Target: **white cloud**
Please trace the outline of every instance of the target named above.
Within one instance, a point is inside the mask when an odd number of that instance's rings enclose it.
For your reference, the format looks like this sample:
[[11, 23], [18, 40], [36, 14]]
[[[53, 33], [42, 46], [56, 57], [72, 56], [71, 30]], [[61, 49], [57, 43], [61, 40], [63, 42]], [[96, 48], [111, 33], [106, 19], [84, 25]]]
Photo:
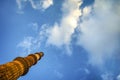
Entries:
[[107, 72], [101, 75], [102, 79], [103, 80], [114, 80], [113, 75], [113, 74]]
[[120, 75], [118, 75], [117, 78], [117, 80], [120, 80]]
[[40, 9], [41, 7], [41, 2], [39, 1], [38, 0], [35, 4], [34, 0], [29, 0], [33, 9]]
[[53, 5], [53, 0], [43, 0], [42, 7], [44, 9], [46, 9], [52, 5]]
[[16, 2], [18, 6], [19, 9], [21, 10], [23, 7], [22, 3], [26, 2], [28, 0], [16, 0]]
[[53, 0], [37, 0], [39, 1], [33, 0], [29, 0], [33, 9], [43, 9], [44, 10], [48, 8], [53, 5]]
[[89, 16], [90, 12], [92, 11], [92, 7], [90, 6], [85, 6], [87, 7], [83, 8], [83, 11], [82, 15], [85, 16]]
[[22, 50], [22, 54], [19, 55], [24, 56], [26, 56], [31, 53], [34, 52], [38, 51], [39, 49], [40, 51], [40, 47], [43, 47], [41, 45], [45, 43], [46, 40], [45, 40], [47, 36], [47, 34], [48, 30], [47, 32], [48, 26], [46, 24], [42, 25], [40, 29], [40, 32], [38, 26], [39, 26], [38, 23], [35, 22], [28, 25], [33, 31], [34, 29], [34, 33], [36, 33], [37, 34], [33, 37], [34, 36], [26, 36], [22, 41], [17, 44], [17, 47], [22, 49], [21, 52]]
[[[33, 37], [25, 37], [27, 38], [23, 38], [25, 39], [16, 46], [21, 47], [23, 48], [25, 53], [30, 53], [31, 51], [31, 49]], [[24, 55], [25, 55], [25, 54], [24, 53]]]
[[34, 37], [36, 38], [29, 36], [31, 37], [26, 37], [22, 40], [24, 41], [22, 41], [16, 46], [23, 49], [23, 53], [20, 55], [25, 56], [29, 54], [33, 51], [39, 49], [40, 45], [40, 43], [39, 38]]
[[[59, 47], [63, 47], [64, 45], [67, 51], [67, 55], [71, 55], [72, 54], [70, 45], [71, 45], [72, 36], [78, 24], [79, 18], [81, 15], [81, 10], [79, 8], [82, 3], [81, 0], [65, 0], [62, 6], [62, 10], [63, 14], [61, 15], [63, 15], [61, 21], [60, 19], [60, 23], [56, 23], [52, 26], [54, 27], [48, 28], [49, 27], [45, 28], [43, 28], [47, 26], [42, 25], [44, 26], [40, 29], [42, 29], [39, 34], [39, 36], [40, 34], [40, 38], [44, 38], [42, 37], [41, 36], [43, 36], [47, 37], [47, 44], [49, 45], [53, 45]], [[54, 3], [50, 0], [43, 0], [42, 2], [40, 1], [35, 2], [34, 0], [29, 0], [31, 4], [34, 9], [38, 9], [36, 8], [41, 6], [39, 5], [43, 5], [44, 8], [50, 7], [49, 6], [48, 4], [52, 5]], [[40, 41], [39, 41], [40, 39], [39, 38], [37, 38], [38, 40], [36, 41], [42, 42]], [[33, 25], [36, 26], [36, 24]]]
[[17, 5], [18, 3], [18, 8], [21, 9], [22, 8], [21, 4], [21, 0], [16, 0]]
[[[114, 7], [116, 6], [113, 6], [114, 1], [112, 0], [111, 1], [105, 0], [95, 0], [95, 2], [93, 6], [92, 5], [93, 9], [93, 13], [92, 15], [88, 14], [87, 19], [85, 14], [85, 17], [83, 14], [82, 19], [83, 22], [79, 24], [81, 25], [79, 27], [81, 34], [80, 32], [80, 36], [78, 36], [78, 44], [82, 46], [88, 51], [89, 55], [89, 62], [90, 64], [99, 66], [104, 64], [105, 61], [109, 58], [113, 58], [119, 49], [120, 45], [119, 42], [120, 26], [119, 28], [120, 22], [119, 24], [120, 18], [120, 14], [119, 14], [115, 11], [120, 11], [120, 8], [117, 7], [120, 7], [120, 6]], [[90, 12], [86, 10], [85, 10], [85, 12]]]
[[[63, 11], [62, 17], [59, 24], [57, 21], [51, 28], [50, 26], [50, 28], [43, 25], [42, 29], [39, 34], [39, 36], [40, 38], [34, 38], [38, 40], [36, 42], [42, 43], [41, 42], [41, 38], [45, 38], [46, 36], [47, 42], [45, 42], [49, 45], [53, 45], [59, 47], [61, 47], [66, 46], [67, 54], [67, 55], [71, 55], [71, 47], [70, 47], [72, 39], [72, 35], [74, 34], [76, 28], [79, 28], [80, 33], [78, 34], [81, 36], [77, 36], [78, 42], [77, 40], [78, 45], [79, 45], [83, 47], [88, 51], [89, 55], [89, 62], [90, 64], [99, 66], [103, 64], [104, 64], [105, 60], [106, 60], [109, 58], [114, 57], [115, 51], [116, 53], [118, 49], [119, 51], [119, 41], [120, 27], [119, 29], [120, 21], [120, 7], [117, 3], [115, 6], [113, 6], [114, 2], [114, 0], [95, 0], [95, 1], [94, 5], [88, 6], [84, 8], [82, 11], [79, 7], [81, 6], [82, 2], [81, 0], [65, 0], [65, 1], [62, 6], [62, 13]], [[38, 4], [36, 4], [31, 2], [33, 8], [37, 7], [34, 5], [41, 5], [40, 1]], [[50, 2], [51, 6], [53, 3], [48, 1], [49, 4]], [[47, 2], [46, 0], [45, 0], [43, 1], [46, 1], [45, 6]], [[79, 22], [81, 18], [81, 20], [83, 21]], [[31, 0], [29, 1], [33, 1], [35, 0]], [[117, 2], [120, 3], [120, 1]], [[91, 14], [92, 11], [92, 16]]]
[[21, 10], [24, 8], [25, 4], [23, 4], [27, 2], [27, 0], [16, 0], [17, 5], [19, 10], [18, 9], [17, 13], [21, 14], [25, 13]]
[[68, 51], [68, 55], [71, 55], [70, 47], [69, 47], [71, 40], [72, 34], [74, 33], [75, 29], [77, 26], [79, 19], [79, 18], [81, 15], [81, 10], [79, 8], [81, 4], [80, 0], [75, 0], [77, 1], [73, 0], [65, 0], [65, 2], [64, 2], [62, 7], [63, 15], [61, 20], [60, 23], [55, 23], [53, 27], [50, 29], [49, 30], [49, 34], [47, 42], [49, 44], [54, 45], [58, 47], [60, 47], [64, 45], [68, 46], [66, 47]]
[[[25, 3], [29, 3], [30, 1], [31, 7], [36, 10], [41, 10], [42, 9], [43, 10], [47, 9], [48, 8], [53, 5], [53, 0], [16, 0], [16, 3], [17, 3], [19, 10], [21, 10], [19, 11], [20, 13], [22, 12], [23, 14], [22, 9], [24, 8], [25, 5]], [[20, 11], [21, 11], [21, 12]]]

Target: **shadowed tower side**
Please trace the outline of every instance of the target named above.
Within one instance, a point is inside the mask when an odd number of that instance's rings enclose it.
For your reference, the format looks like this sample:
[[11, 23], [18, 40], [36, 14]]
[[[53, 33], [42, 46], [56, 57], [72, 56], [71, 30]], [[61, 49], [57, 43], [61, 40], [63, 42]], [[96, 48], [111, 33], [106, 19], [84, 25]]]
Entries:
[[37, 53], [28, 55], [27, 57], [19, 57], [15, 58], [12, 62], [9, 62], [5, 64], [0, 65], [0, 80], [17, 80], [20, 76], [24, 76], [29, 70], [29, 68], [37, 63], [37, 61], [41, 59], [41, 56], [42, 58], [44, 54], [42, 53], [44, 52], [39, 52]]

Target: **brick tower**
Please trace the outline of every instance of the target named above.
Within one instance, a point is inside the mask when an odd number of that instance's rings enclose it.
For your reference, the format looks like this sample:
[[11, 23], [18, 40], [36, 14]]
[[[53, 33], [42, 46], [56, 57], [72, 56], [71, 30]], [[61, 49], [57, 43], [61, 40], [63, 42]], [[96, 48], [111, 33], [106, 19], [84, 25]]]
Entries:
[[37, 53], [28, 55], [27, 57], [19, 57], [15, 58], [12, 62], [9, 62], [5, 64], [0, 65], [0, 80], [17, 80], [20, 76], [24, 76], [29, 70], [29, 69], [31, 66], [36, 64], [38, 60], [40, 60], [43, 55], [44, 55], [43, 52], [39, 52]]

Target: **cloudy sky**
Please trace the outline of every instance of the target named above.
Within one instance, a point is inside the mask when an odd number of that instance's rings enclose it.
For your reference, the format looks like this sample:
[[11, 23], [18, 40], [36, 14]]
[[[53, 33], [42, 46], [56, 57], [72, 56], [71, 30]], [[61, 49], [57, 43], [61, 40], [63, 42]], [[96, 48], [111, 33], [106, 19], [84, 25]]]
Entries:
[[19, 78], [18, 80], [120, 80], [120, 0], [1, 0], [0, 3], [0, 60], [0, 64], [3, 64], [7, 62], [12, 61], [15, 57], [20, 56], [24, 57], [31, 53], [39, 52], [40, 51], [44, 52], [45, 56], [34, 66], [30, 70], [27, 75]]

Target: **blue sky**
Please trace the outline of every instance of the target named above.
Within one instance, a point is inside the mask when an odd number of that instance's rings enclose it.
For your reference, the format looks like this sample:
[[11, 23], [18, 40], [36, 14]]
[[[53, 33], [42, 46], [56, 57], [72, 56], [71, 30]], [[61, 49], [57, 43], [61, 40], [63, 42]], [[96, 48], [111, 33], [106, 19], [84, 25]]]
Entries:
[[0, 3], [0, 60], [0, 64], [4, 64], [4, 63], [12, 61], [15, 57], [20, 56], [26, 56], [31, 53], [39, 52], [40, 51], [44, 52], [45, 56], [34, 66], [29, 70], [28, 74], [24, 76], [19, 78], [18, 80], [120, 80], [120, 42], [120, 1], [118, 0], [61, 0], [7, 0], [2, 0]]

